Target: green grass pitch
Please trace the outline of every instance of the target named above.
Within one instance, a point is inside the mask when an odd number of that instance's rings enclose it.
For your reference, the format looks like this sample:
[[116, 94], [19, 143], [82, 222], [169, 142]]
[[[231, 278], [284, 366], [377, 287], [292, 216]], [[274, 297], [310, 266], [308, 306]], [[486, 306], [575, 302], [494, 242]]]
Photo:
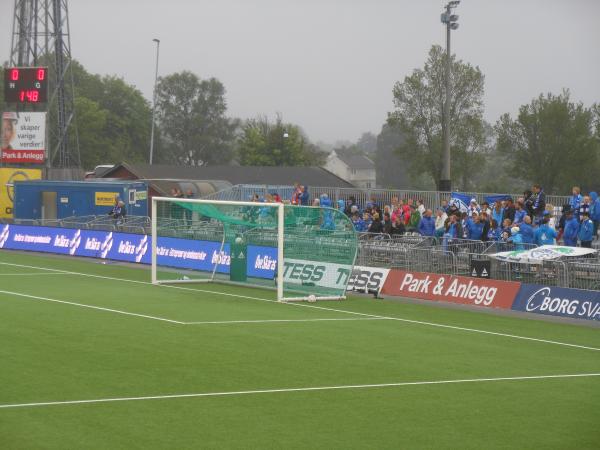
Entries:
[[273, 302], [275, 292], [212, 284], [171, 287], [149, 285], [149, 270], [113, 264], [0, 251], [0, 449], [149, 449], [154, 448], [359, 449], [591, 449], [600, 446], [600, 328], [595, 328], [402, 302], [353, 297], [345, 301], [298, 305]]

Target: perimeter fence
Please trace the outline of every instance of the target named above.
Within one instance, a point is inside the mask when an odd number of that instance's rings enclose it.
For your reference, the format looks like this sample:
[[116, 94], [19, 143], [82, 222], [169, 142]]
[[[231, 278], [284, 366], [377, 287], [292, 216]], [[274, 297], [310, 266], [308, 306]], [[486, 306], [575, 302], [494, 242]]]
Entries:
[[[373, 200], [377, 201], [380, 205], [391, 204], [392, 198], [396, 197], [402, 200], [422, 200], [427, 208], [436, 208], [440, 206], [443, 200], [450, 200], [452, 192], [409, 190], [369, 189], [309, 186], [307, 188], [311, 198], [317, 198], [322, 194], [327, 194], [329, 198], [335, 201], [340, 199], [345, 201], [352, 197], [362, 206]], [[294, 189], [292, 185], [241, 184], [209, 195], [203, 198], [207, 199], [237, 201], [248, 201], [255, 193], [263, 198], [268, 194], [277, 194], [283, 199], [290, 199]], [[515, 201], [524, 194], [511, 193], [507, 194], [491, 193], [479, 193], [471, 192], [466, 194], [471, 198], [475, 198], [480, 205], [489, 196], [510, 195]], [[570, 200], [568, 196], [546, 195], [546, 202], [551, 204], [558, 209]]]

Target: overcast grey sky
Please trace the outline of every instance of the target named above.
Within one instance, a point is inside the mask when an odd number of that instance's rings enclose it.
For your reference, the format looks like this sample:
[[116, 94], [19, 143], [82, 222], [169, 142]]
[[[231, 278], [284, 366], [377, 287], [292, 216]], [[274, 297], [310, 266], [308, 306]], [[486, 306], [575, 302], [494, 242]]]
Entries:
[[[378, 133], [392, 107], [392, 86], [423, 63], [432, 44], [445, 45], [445, 30], [439, 18], [446, 0], [139, 0], [69, 0], [72, 53], [90, 72], [122, 76], [127, 82], [136, 86], [150, 99], [154, 80], [155, 48], [152, 38], [161, 39], [159, 76], [187, 69], [204, 78], [215, 76], [226, 86], [229, 115], [244, 118], [282, 113], [285, 121], [300, 124], [313, 141], [355, 140], [365, 131]], [[460, 59], [480, 67], [485, 75], [485, 118], [494, 123], [503, 112], [515, 113], [520, 105], [543, 92], [559, 93], [562, 88], [569, 88], [574, 99], [587, 105], [600, 100], [600, 0], [463, 0], [458, 9], [460, 27], [453, 35], [452, 49]], [[1, 62], [9, 58], [13, 0], [0, 0]]]

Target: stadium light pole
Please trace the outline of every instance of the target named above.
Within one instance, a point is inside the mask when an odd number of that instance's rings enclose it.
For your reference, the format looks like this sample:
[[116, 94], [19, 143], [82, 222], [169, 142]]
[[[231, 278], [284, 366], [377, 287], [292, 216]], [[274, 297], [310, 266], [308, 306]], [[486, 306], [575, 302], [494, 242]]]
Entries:
[[155, 78], [153, 92], [153, 102], [152, 115], [151, 134], [150, 145], [149, 164], [152, 165], [153, 161], [154, 134], [155, 123], [156, 101], [156, 90], [158, 74], [159, 52], [160, 40], [155, 38], [153, 40], [156, 44], [156, 59]]
[[445, 10], [441, 15], [441, 22], [446, 25], [446, 54], [445, 77], [445, 99], [443, 111], [443, 163], [442, 176], [439, 182], [439, 187], [440, 191], [447, 192], [451, 192], [451, 173], [450, 168], [451, 164], [450, 151], [450, 135], [449, 131], [450, 127], [449, 113], [450, 109], [450, 95], [451, 39], [451, 30], [457, 30], [459, 25], [457, 22], [459, 16], [452, 14], [452, 10], [458, 6], [461, 0], [455, 0], [450, 2], [445, 6]]

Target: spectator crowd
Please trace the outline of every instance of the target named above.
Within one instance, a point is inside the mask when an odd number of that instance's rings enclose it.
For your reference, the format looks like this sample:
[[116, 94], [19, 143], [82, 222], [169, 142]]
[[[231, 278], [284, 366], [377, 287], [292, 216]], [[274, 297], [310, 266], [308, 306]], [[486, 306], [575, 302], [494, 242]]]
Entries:
[[[252, 202], [281, 202], [301, 206], [322, 206], [336, 209], [348, 216], [357, 232], [379, 235], [401, 235], [408, 233], [437, 238], [445, 245], [455, 240], [512, 242], [517, 250], [535, 246], [561, 244], [568, 246], [592, 247], [592, 242], [597, 239], [600, 222], [600, 198], [595, 191], [583, 196], [579, 187], [573, 187], [569, 202], [558, 207], [546, 202], [546, 196], [540, 184], [535, 184], [516, 200], [509, 196], [496, 196], [493, 202], [483, 201], [480, 205], [475, 198], [465, 201], [452, 198], [445, 200], [436, 208], [425, 204], [423, 200], [393, 196], [389, 202], [379, 201], [374, 195], [362, 206], [354, 196], [334, 201], [325, 192], [312, 199], [307, 186], [295, 182], [290, 199], [284, 199], [277, 193], [270, 193], [261, 198], [257, 193], [251, 196]], [[332, 216], [326, 213], [322, 218], [322, 228], [335, 229]], [[171, 196], [183, 198], [184, 194], [179, 190], [173, 190]], [[185, 197], [193, 197], [191, 190]]]
[[474, 197], [468, 203], [452, 199], [444, 200], [439, 207], [433, 208], [418, 199], [401, 199], [397, 196], [392, 197], [388, 205], [372, 197], [364, 205], [360, 205], [354, 196], [339, 200], [334, 204], [325, 193], [311, 202], [308, 188], [297, 183], [289, 203], [297, 205], [336, 207], [347, 215], [358, 232], [378, 234], [400, 235], [408, 232], [438, 238], [445, 244], [457, 239], [484, 241], [512, 242], [518, 250], [528, 246], [561, 244], [571, 246], [591, 247], [593, 240], [598, 239], [598, 230], [600, 223], [600, 199], [596, 191], [583, 196], [579, 187], [573, 187], [569, 202], [558, 207], [546, 202], [546, 196], [540, 184], [535, 184], [516, 200], [508, 195], [498, 199], [491, 204], [484, 200], [480, 205]]

